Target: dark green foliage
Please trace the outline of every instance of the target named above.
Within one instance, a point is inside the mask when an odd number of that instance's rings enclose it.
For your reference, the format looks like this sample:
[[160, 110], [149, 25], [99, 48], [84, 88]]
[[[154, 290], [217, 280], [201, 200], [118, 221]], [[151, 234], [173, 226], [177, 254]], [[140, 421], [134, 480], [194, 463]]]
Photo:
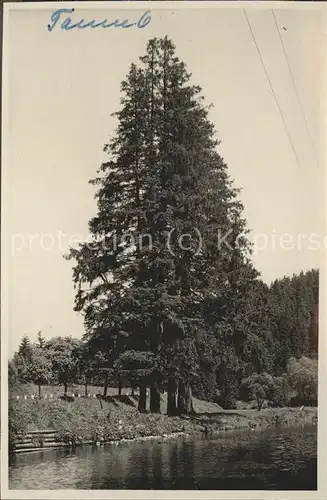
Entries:
[[272, 401], [274, 397], [276, 384], [272, 376], [266, 373], [262, 373], [258, 374], [254, 374], [249, 377], [243, 381], [240, 387], [240, 396], [242, 400], [246, 401], [250, 401], [255, 399], [257, 403], [258, 410], [261, 410], [263, 404], [265, 400]]
[[52, 369], [52, 363], [48, 353], [44, 352], [43, 348], [36, 346], [34, 346], [31, 362], [29, 368], [28, 375], [28, 379], [38, 385], [39, 391], [39, 397], [41, 397], [41, 386], [50, 383], [53, 374]]
[[9, 370], [9, 385], [11, 388], [20, 383], [34, 382], [39, 388], [39, 395], [41, 395], [41, 386], [50, 382], [53, 374], [52, 369], [52, 364], [49, 357], [49, 353], [45, 352], [43, 348], [40, 347], [40, 344], [32, 344], [28, 338], [24, 337], [20, 345], [17, 353], [15, 353], [13, 359], [10, 361], [8, 366]]
[[13, 357], [13, 358], [9, 363], [9, 373], [10, 377], [9, 382], [12, 383], [18, 382], [23, 383], [29, 382], [29, 368], [31, 361], [31, 356], [27, 359], [21, 355], [16, 352]]
[[309, 405], [316, 406], [318, 401], [318, 365], [317, 360], [306, 358], [308, 357], [302, 357], [297, 361], [293, 358], [289, 360], [287, 367], [286, 379], [292, 395], [291, 402], [294, 406], [303, 405]]
[[285, 278], [273, 282], [269, 290], [268, 300], [269, 310], [269, 326], [271, 338], [270, 347], [274, 364], [273, 371], [278, 375], [285, 372], [288, 361], [291, 357], [299, 358], [304, 355], [305, 356], [317, 357], [318, 353], [318, 302], [319, 276], [317, 270], [313, 270], [306, 273], [301, 272], [299, 275], [295, 275], [291, 278], [283, 277]]
[[[97, 340], [108, 354], [108, 366], [113, 367], [116, 360], [125, 349], [152, 353], [157, 359], [149, 383], [153, 398], [158, 399], [158, 388], [171, 377], [180, 382], [178, 401], [183, 402], [182, 412], [204, 362], [213, 371], [218, 363], [213, 353], [221, 349], [221, 340], [217, 334], [217, 321], [234, 320], [233, 348], [239, 352], [243, 344], [242, 321], [235, 314], [235, 307], [228, 309], [232, 296], [241, 303], [243, 292], [258, 275], [249, 261], [249, 246], [246, 236], [245, 220], [241, 216], [243, 208], [237, 197], [238, 193], [227, 173], [227, 166], [217, 151], [218, 141], [199, 87], [192, 85], [185, 65], [175, 56], [175, 46], [166, 38], [150, 40], [138, 66], [133, 63], [122, 87], [121, 110], [115, 114], [118, 121], [116, 135], [105, 148], [110, 159], [100, 167], [99, 177], [92, 181], [97, 188], [98, 213], [90, 222], [89, 226], [93, 239], [91, 244], [83, 244], [71, 251], [69, 257], [75, 259], [74, 280], [77, 287], [76, 310], [83, 311], [88, 337]], [[213, 348], [209, 357], [201, 352], [201, 336], [209, 334]], [[219, 234], [225, 239], [221, 246], [216, 243]]]
[[284, 373], [284, 375], [280, 377], [274, 377], [274, 389], [272, 395], [270, 399], [270, 406], [275, 407], [286, 407], [289, 405], [290, 397], [290, 389], [287, 378]]
[[46, 342], [43, 336], [42, 335], [41, 331], [39, 331], [37, 337], [38, 344], [40, 348], [40, 349], [44, 349], [46, 344]]
[[26, 359], [30, 359], [32, 355], [32, 346], [29, 338], [26, 335], [23, 337], [18, 349], [18, 355]]
[[10, 399], [8, 406], [8, 428], [9, 448], [10, 452], [14, 447], [18, 438], [26, 433], [30, 425], [33, 421], [33, 416], [31, 412], [27, 411], [25, 406], [17, 404], [14, 400]]
[[46, 350], [52, 362], [52, 371], [54, 376], [54, 380], [58, 383], [64, 385], [66, 394], [68, 384], [76, 380], [78, 372], [78, 367], [77, 358], [73, 355], [75, 351], [79, 346], [80, 341], [69, 337], [54, 337], [46, 343]]
[[[86, 397], [88, 394], [88, 385], [95, 380], [101, 379], [101, 384], [104, 377], [108, 381], [109, 372], [105, 368], [105, 358], [101, 352], [93, 349], [93, 345], [89, 342], [81, 340], [83, 341], [75, 341], [70, 352], [70, 355], [72, 359], [72, 366], [70, 379], [68, 382], [78, 382], [84, 384], [84, 393]], [[106, 373], [104, 375], [104, 369]]]
[[20, 382], [19, 377], [18, 367], [16, 363], [15, 359], [13, 359], [9, 361], [8, 366], [8, 386], [10, 390], [15, 390], [18, 386]]

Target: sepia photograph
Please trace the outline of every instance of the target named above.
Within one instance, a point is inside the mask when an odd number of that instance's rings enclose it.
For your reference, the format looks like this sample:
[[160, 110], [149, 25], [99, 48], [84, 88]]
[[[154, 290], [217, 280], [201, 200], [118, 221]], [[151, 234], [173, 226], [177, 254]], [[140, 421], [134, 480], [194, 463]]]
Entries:
[[325, 302], [326, 262], [326, 38], [326, 8], [323, 3], [265, 2], [34, 2], [3, 5], [1, 209], [1, 346], [2, 498], [9, 498], [85, 498], [91, 498], [95, 492], [115, 498], [120, 489], [130, 498], [196, 498], [238, 498], [289, 497], [326, 499], [326, 481], [321, 473], [326, 445], [321, 423], [325, 420], [326, 344]]

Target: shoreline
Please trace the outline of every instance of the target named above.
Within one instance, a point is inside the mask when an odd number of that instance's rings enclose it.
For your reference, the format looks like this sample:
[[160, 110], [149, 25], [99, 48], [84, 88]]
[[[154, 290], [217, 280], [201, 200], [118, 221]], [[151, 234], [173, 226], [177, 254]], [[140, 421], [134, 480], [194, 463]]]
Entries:
[[[253, 412], [246, 410], [225, 411], [217, 415], [196, 415], [190, 418], [170, 417], [166, 415], [140, 414], [136, 412], [132, 415], [135, 419], [133, 428], [127, 432], [124, 425], [124, 415], [120, 415], [121, 419], [117, 423], [116, 428], [102, 430], [91, 437], [72, 434], [71, 430], [66, 429], [57, 430], [57, 443], [44, 443], [42, 447], [35, 446], [20, 448], [18, 442], [11, 452], [12, 456], [39, 451], [46, 451], [65, 448], [72, 449], [77, 447], [88, 446], [100, 447], [106, 445], [118, 445], [122, 443], [127, 443], [153, 441], [166, 442], [180, 438], [201, 436], [212, 437], [225, 433], [245, 430], [258, 431], [267, 429], [308, 426], [317, 425], [318, 410], [315, 406], [302, 409], [294, 408], [285, 408], [269, 409]], [[155, 420], [158, 428], [152, 430], [159, 433], [144, 435], [137, 434], [137, 429], [142, 426], [147, 433], [147, 422], [151, 426]], [[159, 431], [161, 422], [165, 424], [166, 432]], [[39, 435], [45, 433], [49, 431], [39, 431]], [[142, 425], [137, 421], [142, 420]], [[37, 435], [36, 431], [31, 432]]]

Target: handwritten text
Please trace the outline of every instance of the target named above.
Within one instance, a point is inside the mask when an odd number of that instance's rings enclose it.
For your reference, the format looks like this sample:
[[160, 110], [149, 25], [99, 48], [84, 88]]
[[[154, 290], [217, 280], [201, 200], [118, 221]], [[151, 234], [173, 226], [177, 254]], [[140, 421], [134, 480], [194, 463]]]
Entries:
[[74, 23], [68, 14], [72, 14], [75, 10], [74, 8], [70, 9], [61, 8], [53, 12], [51, 16], [51, 23], [47, 27], [49, 32], [53, 31], [55, 27], [65, 31], [70, 31], [75, 29], [96, 28], [128, 28], [135, 27], [141, 29], [146, 27], [151, 21], [151, 12], [149, 11], [144, 12], [140, 18], [134, 22], [130, 22], [128, 19], [108, 21], [107, 19], [101, 20], [94, 20], [86, 21], [82, 19]]

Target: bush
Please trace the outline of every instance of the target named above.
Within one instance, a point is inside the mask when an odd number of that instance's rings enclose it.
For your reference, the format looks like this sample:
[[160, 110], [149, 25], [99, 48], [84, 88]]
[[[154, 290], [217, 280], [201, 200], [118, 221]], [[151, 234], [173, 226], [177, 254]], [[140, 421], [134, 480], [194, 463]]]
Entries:
[[8, 420], [9, 442], [9, 449], [12, 450], [17, 442], [18, 438], [22, 435], [25, 435], [29, 427], [32, 422], [32, 416], [29, 411], [26, 411], [26, 408], [22, 405], [20, 405], [15, 402], [10, 400], [9, 403], [8, 412], [9, 422]]
[[256, 400], [258, 410], [261, 409], [265, 400], [272, 401], [275, 396], [276, 392], [276, 385], [274, 380], [272, 376], [266, 373], [261, 373], [259, 374], [254, 374], [242, 381], [240, 388], [240, 398], [245, 401], [248, 402], [254, 399]]
[[298, 360], [291, 359], [287, 366], [286, 380], [291, 390], [293, 390], [293, 395], [292, 400], [293, 404], [299, 405], [316, 406], [318, 401], [318, 364], [317, 360], [303, 357]]
[[290, 391], [286, 376], [282, 376], [280, 377], [274, 377], [274, 385], [271, 396], [270, 403], [271, 407], [283, 407], [288, 406], [290, 397]]
[[229, 394], [223, 398], [219, 398], [219, 396], [216, 400], [224, 409], [228, 410], [232, 409], [236, 409], [237, 405], [236, 403], [237, 403], [236, 397], [232, 394]]

